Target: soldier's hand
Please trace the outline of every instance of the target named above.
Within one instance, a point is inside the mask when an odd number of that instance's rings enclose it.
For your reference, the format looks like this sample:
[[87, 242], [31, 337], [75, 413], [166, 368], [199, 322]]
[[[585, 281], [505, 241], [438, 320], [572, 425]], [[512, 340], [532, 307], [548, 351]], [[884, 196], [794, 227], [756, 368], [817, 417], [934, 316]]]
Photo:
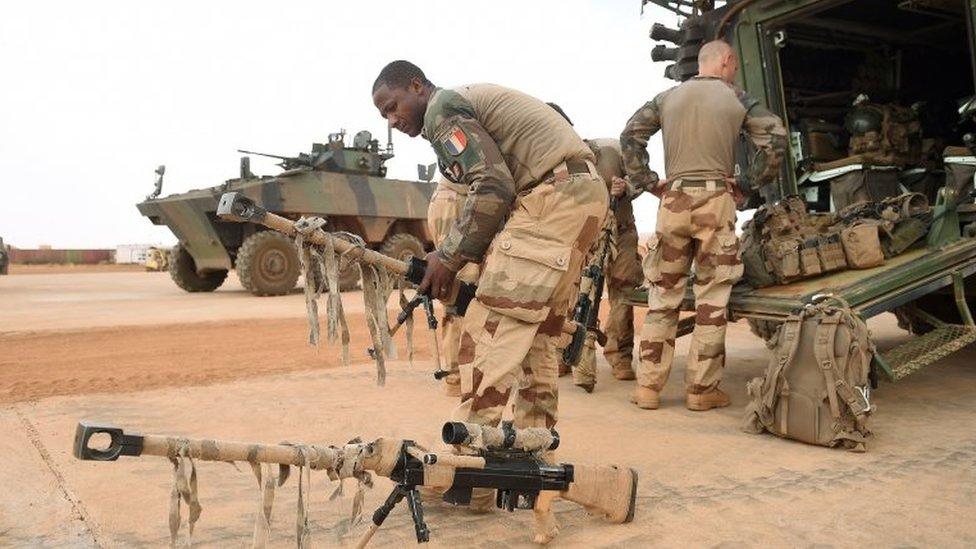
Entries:
[[660, 179], [654, 186], [650, 191], [655, 197], [661, 198], [664, 192], [668, 187], [669, 183], [667, 179]]
[[741, 207], [745, 205], [747, 198], [741, 189], [734, 177], [726, 178], [727, 184], [737, 207]]
[[426, 293], [433, 298], [443, 300], [450, 298], [456, 272], [451, 270], [442, 263], [435, 251], [427, 254], [425, 258], [427, 266], [424, 276], [418, 289], [418, 293]]
[[622, 178], [615, 176], [613, 176], [611, 182], [610, 194], [615, 197], [620, 197], [624, 195], [626, 191], [626, 181]]

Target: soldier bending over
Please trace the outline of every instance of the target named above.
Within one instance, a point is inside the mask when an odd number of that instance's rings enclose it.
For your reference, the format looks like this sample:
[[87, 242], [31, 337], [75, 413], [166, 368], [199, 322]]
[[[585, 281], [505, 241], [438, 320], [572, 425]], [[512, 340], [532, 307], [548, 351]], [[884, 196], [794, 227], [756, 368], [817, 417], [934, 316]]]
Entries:
[[395, 61], [383, 68], [373, 85], [373, 103], [391, 126], [412, 137], [421, 135], [431, 143], [444, 176], [469, 188], [460, 218], [438, 249], [427, 255], [428, 269], [419, 289], [437, 298], [448, 298], [457, 272], [467, 263], [484, 261], [477, 295], [464, 316], [459, 352], [462, 401], [453, 414], [453, 419], [495, 425], [506, 415], [518, 427], [552, 427], [557, 421], [557, 364], [555, 348], [585, 255], [598, 234], [608, 208], [607, 189], [595, 170], [593, 152], [558, 113], [541, 101], [518, 91], [491, 84], [473, 84], [450, 89], [435, 87], [418, 67], [406, 61]]

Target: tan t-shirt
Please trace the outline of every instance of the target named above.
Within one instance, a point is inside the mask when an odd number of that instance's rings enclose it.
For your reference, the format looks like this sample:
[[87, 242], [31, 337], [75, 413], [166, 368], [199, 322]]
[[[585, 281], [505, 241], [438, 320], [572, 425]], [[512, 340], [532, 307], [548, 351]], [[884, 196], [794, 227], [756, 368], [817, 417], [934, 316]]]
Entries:
[[684, 177], [724, 177], [733, 175], [734, 163], [734, 147], [745, 118], [746, 110], [736, 93], [734, 88], [718, 79], [695, 78], [687, 81], [660, 96], [659, 104], [665, 156], [665, 170], [669, 180]]
[[428, 102], [422, 134], [433, 146], [442, 174], [450, 180], [468, 186], [469, 190], [459, 222], [437, 250], [441, 260], [450, 268], [456, 268], [468, 261], [480, 261], [489, 244], [500, 228], [518, 194], [533, 186], [561, 163], [570, 160], [594, 160], [594, 154], [563, 117], [547, 104], [522, 92], [492, 84], [473, 84], [451, 89], [435, 89]]
[[742, 131], [757, 149], [757, 155], [750, 164], [748, 177], [758, 186], [773, 181], [779, 171], [779, 164], [786, 148], [786, 132], [780, 119], [741, 90], [714, 77], [695, 77], [677, 86], [662, 92], [635, 112], [626, 125], [620, 139], [626, 170], [631, 183], [637, 192], [653, 188], [659, 178], [648, 168], [647, 139], [660, 129], [663, 133], [666, 172], [669, 180], [684, 178], [720, 178], [734, 175], [735, 147], [739, 135]]

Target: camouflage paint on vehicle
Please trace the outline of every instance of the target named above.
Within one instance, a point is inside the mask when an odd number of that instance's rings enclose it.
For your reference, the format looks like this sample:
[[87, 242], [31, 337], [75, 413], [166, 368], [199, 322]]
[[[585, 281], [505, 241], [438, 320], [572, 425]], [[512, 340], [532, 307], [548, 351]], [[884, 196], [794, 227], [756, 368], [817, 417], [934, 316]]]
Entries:
[[193, 190], [160, 198], [150, 198], [136, 205], [138, 210], [155, 224], [168, 226], [192, 257], [198, 272], [228, 270], [234, 267], [238, 249], [247, 237], [260, 229], [254, 225], [223, 222], [215, 217], [219, 197], [225, 192], [238, 191], [270, 211], [294, 219], [302, 215], [314, 215], [326, 218], [332, 231], [346, 231], [359, 235], [373, 248], [380, 246], [389, 234], [405, 233], [415, 236], [428, 250], [433, 246], [425, 224], [427, 205], [436, 186], [428, 182], [387, 179], [384, 161], [392, 156], [392, 151], [380, 152], [366, 131], [356, 135], [352, 148], [344, 145], [344, 134], [332, 134], [328, 144], [314, 144], [311, 154], [303, 153], [297, 157], [279, 157], [281, 166], [290, 168], [275, 176], [256, 177], [250, 172], [248, 158], [242, 158], [240, 178], [232, 179], [219, 186]]

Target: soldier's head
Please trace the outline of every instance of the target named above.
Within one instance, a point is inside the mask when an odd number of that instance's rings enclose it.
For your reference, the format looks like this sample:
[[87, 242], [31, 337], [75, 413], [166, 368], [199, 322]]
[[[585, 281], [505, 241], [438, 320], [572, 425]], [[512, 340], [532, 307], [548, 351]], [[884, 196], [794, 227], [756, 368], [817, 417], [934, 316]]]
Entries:
[[412, 63], [404, 60], [397, 60], [388, 64], [381, 70], [372, 87], [372, 98], [375, 106], [391, 127], [412, 137], [417, 136], [421, 132], [429, 98], [434, 88], [421, 69]]
[[737, 56], [729, 44], [722, 40], [714, 40], [703, 45], [698, 54], [699, 75], [716, 77], [730, 84], [735, 83], [738, 66], [738, 60]]

